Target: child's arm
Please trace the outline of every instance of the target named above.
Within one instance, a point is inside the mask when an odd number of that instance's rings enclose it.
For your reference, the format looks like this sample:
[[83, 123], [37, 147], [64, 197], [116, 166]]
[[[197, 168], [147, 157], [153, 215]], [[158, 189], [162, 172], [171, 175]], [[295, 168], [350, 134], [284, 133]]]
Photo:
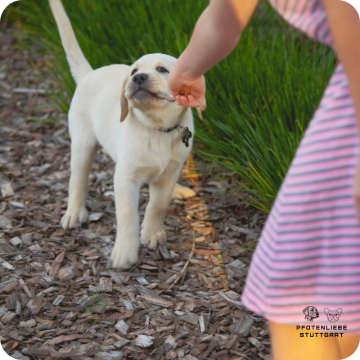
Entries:
[[335, 45], [337, 56], [343, 65], [348, 78], [351, 93], [353, 99], [359, 125], [360, 125], [360, 25], [359, 16], [356, 10], [349, 4], [344, 1], [334, 0], [322, 0], [323, 3], [326, 9], [328, 20]]
[[[202, 75], [217, 63], [226, 57], [235, 47], [239, 40], [240, 34], [248, 22], [257, 4], [257, 0], [210, 0], [209, 6], [204, 11], [198, 20], [192, 37], [188, 46], [179, 59], [170, 74], [168, 83], [172, 93], [178, 101], [179, 105], [192, 106], [196, 107], [201, 105], [205, 94], [205, 81]], [[187, 96], [178, 96], [180, 90], [185, 90]]]
[[[350, 91], [351, 93], [356, 114], [359, 132], [360, 132], [360, 25], [359, 16], [356, 10], [349, 4], [343, 1], [335, 0], [322, 0], [327, 12], [327, 16], [334, 41], [337, 55], [343, 65], [348, 78]], [[360, 221], [360, 161], [354, 181], [354, 196], [357, 213]]]

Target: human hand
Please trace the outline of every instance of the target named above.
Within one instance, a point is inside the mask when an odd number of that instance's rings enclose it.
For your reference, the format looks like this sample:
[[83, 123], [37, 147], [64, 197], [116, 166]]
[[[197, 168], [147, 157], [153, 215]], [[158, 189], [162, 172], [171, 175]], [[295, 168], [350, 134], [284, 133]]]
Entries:
[[[172, 94], [178, 105], [182, 106], [198, 108], [202, 106], [205, 100], [206, 85], [204, 76], [202, 75], [199, 77], [190, 77], [186, 74], [180, 71], [177, 71], [175, 67], [169, 74], [168, 85], [170, 89]], [[183, 90], [184, 94], [180, 95]]]
[[356, 172], [354, 180], [353, 190], [353, 194], [355, 202], [355, 206], [358, 220], [360, 221], [360, 160], [357, 166]]

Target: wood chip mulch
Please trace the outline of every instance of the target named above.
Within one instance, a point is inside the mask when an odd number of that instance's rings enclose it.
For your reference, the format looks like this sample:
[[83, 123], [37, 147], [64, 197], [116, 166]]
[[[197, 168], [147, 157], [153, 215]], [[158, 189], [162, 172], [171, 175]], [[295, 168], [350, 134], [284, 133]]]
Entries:
[[[261, 317], [253, 314], [242, 306], [241, 296], [252, 252], [241, 247], [253, 249], [266, 217], [239, 200], [233, 193], [234, 189], [240, 192], [235, 175], [196, 158], [185, 163], [180, 183], [196, 190], [197, 196], [187, 199], [174, 199], [169, 207], [165, 223], [168, 234], [167, 244], [155, 252], [142, 247], [139, 263], [126, 273], [109, 267], [108, 259], [114, 243], [115, 230], [115, 213], [112, 182], [114, 165], [106, 153], [99, 151], [92, 168], [87, 204], [91, 214], [89, 223], [72, 231], [64, 231], [58, 223], [66, 208], [69, 175], [70, 141], [67, 130], [66, 115], [46, 95], [49, 88], [56, 92], [57, 85], [50, 74], [48, 64], [57, 60], [40, 52], [33, 43], [28, 51], [18, 47], [14, 29], [8, 28], [0, 31], [0, 310], [0, 340], [5, 351], [16, 359], [182, 359], [186, 360], [219, 359], [271, 359], [267, 322]], [[149, 197], [148, 190], [145, 186], [141, 192], [139, 210], [142, 218]]]

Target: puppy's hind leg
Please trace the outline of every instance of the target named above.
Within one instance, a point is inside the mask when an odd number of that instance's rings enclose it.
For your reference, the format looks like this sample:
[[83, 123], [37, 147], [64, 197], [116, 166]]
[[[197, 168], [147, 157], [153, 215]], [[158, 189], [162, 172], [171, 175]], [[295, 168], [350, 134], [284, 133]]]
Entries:
[[97, 150], [97, 141], [93, 132], [89, 129], [82, 131], [77, 131], [72, 133], [71, 146], [71, 173], [69, 185], [69, 199], [67, 211], [61, 220], [61, 223], [64, 229], [74, 228], [80, 224], [86, 222], [88, 218], [88, 212], [86, 209], [86, 198], [88, 186], [88, 178], [91, 166]]

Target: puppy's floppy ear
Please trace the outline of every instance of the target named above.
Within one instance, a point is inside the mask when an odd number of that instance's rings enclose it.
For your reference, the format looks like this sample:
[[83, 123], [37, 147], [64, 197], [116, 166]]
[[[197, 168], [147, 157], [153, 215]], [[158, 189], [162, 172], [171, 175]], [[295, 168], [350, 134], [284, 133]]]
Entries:
[[305, 307], [307, 308], [303, 309], [303, 313], [307, 316], [309, 315], [309, 307]]
[[129, 113], [129, 108], [128, 101], [125, 95], [125, 89], [128, 79], [127, 77], [123, 82], [121, 91], [120, 102], [120, 109], [121, 113], [120, 118], [120, 122], [123, 122], [128, 115]]
[[204, 97], [204, 100], [202, 104], [200, 105], [201, 106], [196, 108], [197, 112], [198, 115], [201, 120], [203, 120], [202, 113], [206, 108], [206, 100]]
[[337, 311], [339, 315], [342, 313], [342, 308], [338, 308]]
[[[330, 311], [328, 308], [327, 308], [325, 308], [324, 311], [327, 316]], [[341, 310], [341, 309], [340, 308], [340, 310]]]

